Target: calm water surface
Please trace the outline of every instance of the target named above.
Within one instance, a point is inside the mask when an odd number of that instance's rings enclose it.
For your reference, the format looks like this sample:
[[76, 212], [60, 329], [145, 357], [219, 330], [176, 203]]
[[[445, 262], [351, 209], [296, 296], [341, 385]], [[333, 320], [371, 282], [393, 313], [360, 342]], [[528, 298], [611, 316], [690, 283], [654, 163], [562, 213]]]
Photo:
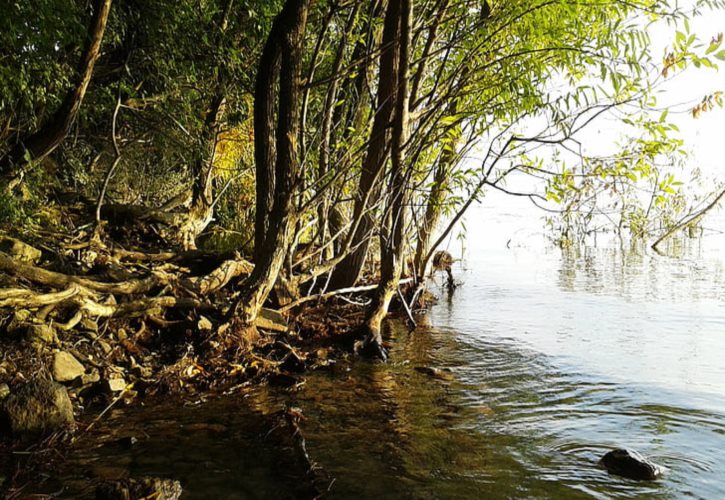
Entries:
[[[189, 408], [159, 406], [114, 411], [96, 432], [111, 432], [104, 442], [89, 441], [70, 456], [73, 474], [66, 482], [67, 496], [90, 495], [89, 478], [119, 474], [153, 474], [181, 479], [188, 498], [287, 498], [297, 496], [300, 473], [290, 459], [290, 452], [269, 437], [270, 415], [287, 402], [301, 407], [307, 418], [302, 424], [311, 456], [332, 479], [330, 498], [683, 498], [724, 498], [725, 486], [725, 243], [717, 234], [671, 246], [666, 256], [609, 241], [566, 252], [549, 246], [537, 230], [541, 220], [528, 220], [515, 207], [495, 213], [482, 207], [469, 218], [470, 243], [455, 272], [463, 284], [450, 299], [443, 293], [431, 316], [433, 327], [410, 332], [400, 324], [389, 324], [393, 347], [389, 364], [361, 363], [307, 376], [307, 384], [294, 394], [263, 388], [243, 398], [228, 398]], [[611, 447], [632, 446], [670, 469], [660, 482], [637, 482], [611, 476], [595, 466], [598, 458]], [[112, 440], [131, 432], [142, 441], [128, 451], [116, 446]], [[450, 369], [450, 375], [435, 379], [414, 369], [425, 365]]]

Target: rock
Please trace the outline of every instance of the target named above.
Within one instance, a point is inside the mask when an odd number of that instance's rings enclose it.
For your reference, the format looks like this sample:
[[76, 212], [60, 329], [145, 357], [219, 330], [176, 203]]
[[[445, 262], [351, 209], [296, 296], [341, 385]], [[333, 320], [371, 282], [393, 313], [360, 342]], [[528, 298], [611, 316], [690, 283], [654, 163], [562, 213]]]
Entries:
[[426, 375], [443, 380], [450, 380], [453, 378], [450, 369], [445, 368], [443, 369], [432, 367], [418, 366], [420, 367], [415, 367], [415, 370]]
[[21, 241], [11, 237], [5, 236], [0, 236], [0, 251], [4, 252], [10, 255], [14, 258], [21, 261], [32, 264], [37, 262], [42, 257], [42, 252], [39, 250]]
[[53, 363], [52, 372], [54, 380], [61, 382], [69, 382], [85, 374], [85, 367], [71, 354], [65, 351], [55, 352]]
[[74, 425], [74, 421], [72, 405], [65, 387], [55, 382], [44, 380], [35, 380], [28, 383], [15, 392], [9, 395], [3, 402], [0, 414], [8, 425], [11, 432], [15, 435], [43, 434]]
[[616, 449], [605, 454], [601, 459], [599, 463], [610, 473], [637, 480], [654, 480], [661, 476], [664, 471], [664, 467], [654, 464], [639, 453], [633, 450], [621, 449]]
[[8, 385], [3, 383], [4, 384], [0, 384], [0, 401], [4, 400], [10, 394], [10, 390]]
[[100, 375], [97, 369], [94, 368], [89, 374], [85, 374], [81, 375], [81, 384], [84, 385], [92, 384], [100, 381]]
[[96, 500], [133, 500], [147, 498], [152, 498], [156, 500], [177, 500], [182, 495], [182, 489], [179, 481], [168, 479], [150, 478], [129, 479], [107, 482], [99, 485], [96, 490]]
[[50, 326], [43, 324], [31, 324], [26, 326], [25, 335], [25, 339], [32, 344], [38, 346], [57, 342], [57, 336], [55, 330]]
[[104, 381], [104, 387], [107, 392], [113, 393], [123, 391], [127, 386], [125, 379], [121, 378], [114, 378]]

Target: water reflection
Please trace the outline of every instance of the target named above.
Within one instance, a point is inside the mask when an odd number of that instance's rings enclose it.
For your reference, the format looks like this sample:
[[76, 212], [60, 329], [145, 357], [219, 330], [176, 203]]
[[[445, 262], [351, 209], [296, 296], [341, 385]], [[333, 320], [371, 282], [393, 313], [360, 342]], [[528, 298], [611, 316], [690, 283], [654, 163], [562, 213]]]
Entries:
[[[99, 432], [112, 432], [105, 443], [76, 452], [69, 463], [72, 470], [85, 472], [83, 478], [120, 473], [165, 475], [182, 479], [188, 498], [294, 498], [301, 478], [290, 461], [289, 451], [266, 439], [271, 420], [264, 418], [288, 402], [300, 406], [307, 417], [303, 424], [310, 454], [334, 480], [329, 493], [330, 498], [496, 498], [529, 497], [547, 498], [678, 497], [688, 494], [700, 497], [718, 497], [724, 492], [718, 482], [725, 440], [725, 418], [719, 413], [696, 408], [679, 392], [633, 384], [623, 384], [558, 364], [550, 358], [510, 342], [466, 336], [446, 328], [408, 332], [402, 325], [392, 324], [394, 362], [383, 365], [361, 363], [310, 376], [301, 391], [290, 393], [263, 387], [243, 399], [226, 399], [191, 408], [156, 407], [117, 411]], [[671, 469], [663, 481], [642, 483], [613, 477], [595, 466], [598, 459], [608, 448], [631, 445]], [[114, 443], [118, 436], [130, 431], [145, 437], [137, 449], [121, 450]], [[436, 378], [415, 369], [426, 365], [450, 369], [450, 374]], [[76, 490], [72, 497], [83, 497], [83, 490]]]
[[[192, 408], [155, 407], [118, 411], [98, 431], [117, 436], [129, 432], [149, 436], [138, 449], [121, 450], [110, 445], [82, 447], [69, 458], [69, 469], [83, 472], [72, 485], [109, 472], [164, 475], [182, 479], [188, 498], [291, 498], [298, 495], [300, 477], [287, 451], [267, 439], [269, 416], [287, 403], [301, 407], [306, 417], [303, 425], [310, 454], [331, 477], [330, 498], [615, 498], [719, 498], [725, 495], [721, 479], [725, 454], [725, 323], [725, 275], [722, 254], [700, 241], [671, 244], [663, 257], [640, 245], [605, 244], [562, 250], [541, 244], [507, 246], [491, 237], [484, 242], [471, 241], [474, 249], [455, 271], [464, 283], [449, 300], [441, 288], [442, 299], [431, 315], [434, 327], [409, 332], [399, 323], [388, 324], [393, 346], [389, 364], [359, 363], [309, 375], [306, 383], [297, 393], [262, 387], [243, 399], [229, 398]], [[634, 447], [670, 469], [658, 482], [637, 482], [610, 476], [595, 464], [607, 449], [625, 446]], [[415, 368], [432, 367], [451, 370], [432, 375]], [[79, 487], [70, 497], [81, 497], [88, 492]]]

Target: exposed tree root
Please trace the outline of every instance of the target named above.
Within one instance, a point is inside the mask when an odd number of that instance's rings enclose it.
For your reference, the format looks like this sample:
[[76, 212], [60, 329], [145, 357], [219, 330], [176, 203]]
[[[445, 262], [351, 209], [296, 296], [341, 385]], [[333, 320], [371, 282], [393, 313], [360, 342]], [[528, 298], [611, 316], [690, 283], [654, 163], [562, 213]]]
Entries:
[[237, 259], [224, 261], [220, 266], [210, 273], [204, 276], [186, 279], [183, 283], [188, 289], [199, 295], [206, 296], [223, 288], [233, 279], [245, 274], [250, 274], [255, 265], [239, 257]]
[[163, 275], [151, 276], [147, 278], [118, 283], [105, 283], [82, 277], [63, 274], [20, 262], [14, 259], [4, 252], [0, 252], [0, 270], [11, 275], [29, 280], [35, 283], [56, 288], [66, 288], [72, 285], [78, 285], [87, 289], [103, 293], [128, 295], [148, 292], [158, 285], [164, 284]]
[[0, 307], [12, 307], [37, 308], [66, 301], [80, 293], [81, 288], [77, 286], [72, 286], [67, 289], [61, 291], [42, 294], [25, 289], [8, 289], [0, 290]]
[[380, 329], [367, 324], [360, 328], [359, 335], [362, 340], [357, 341], [355, 344], [355, 353], [361, 356], [373, 359], [378, 359], [382, 361], [386, 361], [388, 357], [388, 351], [384, 345]]

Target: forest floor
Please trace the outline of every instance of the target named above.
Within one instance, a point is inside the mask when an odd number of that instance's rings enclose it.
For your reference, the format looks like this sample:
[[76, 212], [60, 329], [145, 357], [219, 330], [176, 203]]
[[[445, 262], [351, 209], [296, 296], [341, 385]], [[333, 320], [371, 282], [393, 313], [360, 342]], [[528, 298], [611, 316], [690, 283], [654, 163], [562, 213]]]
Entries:
[[[90, 427], [112, 407], [162, 395], [172, 395], [182, 402], [235, 391], [265, 383], [288, 387], [304, 383], [305, 371], [325, 369], [353, 355], [358, 326], [363, 323], [367, 286], [350, 298], [308, 295], [297, 305], [272, 297], [271, 309], [264, 309], [254, 328], [237, 328], [230, 317], [241, 280], [254, 267], [237, 253], [205, 251], [180, 252], [166, 246], [153, 225], [122, 226], [118, 229], [94, 230], [94, 223], [69, 219], [72, 230], [45, 229], [17, 230], [7, 227], [0, 231], [0, 407], [33, 380], [53, 381], [64, 386], [73, 407], [73, 423], [46, 437], [39, 449], [60, 448], [72, 441], [74, 433]], [[28, 449], [27, 437], [13, 432], [9, 420], [0, 410], [0, 453], [9, 458], [14, 451]], [[0, 461], [0, 466], [14, 475], [9, 491], [35, 469], [25, 466], [24, 475], [12, 470], [13, 460]], [[294, 413], [285, 416], [288, 428], [295, 428]], [[37, 439], [29, 445], [38, 449]]]

